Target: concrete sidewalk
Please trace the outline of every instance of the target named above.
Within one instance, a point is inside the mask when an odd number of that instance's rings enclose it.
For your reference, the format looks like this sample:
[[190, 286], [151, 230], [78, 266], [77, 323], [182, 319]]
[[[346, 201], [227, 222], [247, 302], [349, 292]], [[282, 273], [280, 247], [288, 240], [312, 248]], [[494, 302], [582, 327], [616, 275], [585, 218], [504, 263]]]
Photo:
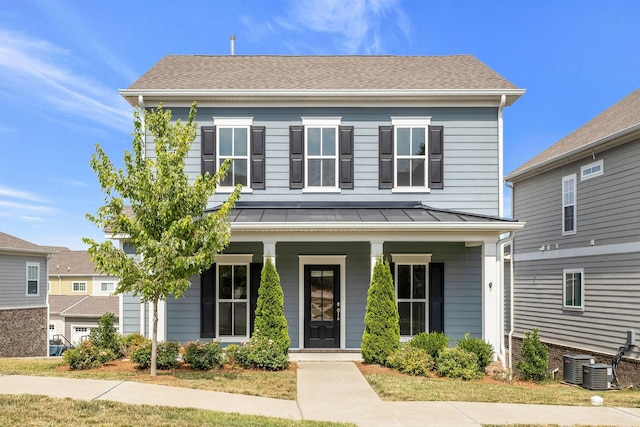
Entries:
[[640, 426], [640, 408], [584, 407], [456, 402], [386, 402], [377, 397], [353, 362], [332, 362], [298, 361], [298, 390], [297, 401], [291, 401], [140, 383], [103, 380], [87, 380], [53, 377], [40, 377], [13, 375], [0, 375], [0, 394], [35, 394], [53, 397], [92, 400], [108, 400], [134, 404], [143, 404], [194, 408], [291, 419], [352, 422], [360, 426], [479, 426], [483, 424], [532, 424], [632, 426]]

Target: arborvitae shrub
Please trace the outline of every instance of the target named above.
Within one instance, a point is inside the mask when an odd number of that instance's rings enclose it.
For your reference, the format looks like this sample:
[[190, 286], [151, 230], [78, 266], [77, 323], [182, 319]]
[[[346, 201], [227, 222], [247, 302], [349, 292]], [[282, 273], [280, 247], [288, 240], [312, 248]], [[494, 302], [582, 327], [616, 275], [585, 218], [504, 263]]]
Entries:
[[417, 334], [408, 342], [408, 346], [422, 349], [429, 353], [433, 359], [437, 358], [440, 351], [448, 346], [450, 339], [444, 332], [432, 332], [430, 333], [422, 332]]
[[477, 337], [471, 338], [469, 333], [465, 333], [464, 338], [457, 343], [456, 347], [460, 348], [468, 352], [474, 353], [478, 359], [478, 369], [482, 372], [489, 364], [493, 359], [494, 351], [493, 346], [482, 339]]
[[375, 363], [385, 365], [388, 357], [396, 351], [399, 347], [400, 338], [399, 319], [393, 282], [388, 262], [383, 262], [380, 257], [375, 266], [368, 293], [364, 323], [365, 327], [362, 339], [361, 353], [365, 363]]
[[290, 338], [288, 332], [288, 325], [283, 311], [284, 297], [279, 276], [270, 258], [267, 258], [261, 274], [261, 281], [259, 289], [255, 315], [254, 331], [253, 335], [259, 337], [263, 337], [274, 341], [279, 347], [285, 356], [288, 354], [288, 350], [290, 346]]
[[538, 334], [538, 330], [535, 327], [532, 332], [526, 332], [525, 337], [522, 344], [521, 351], [522, 360], [515, 365], [519, 371], [522, 379], [540, 382], [548, 378], [550, 375], [548, 368], [549, 359], [547, 347], [541, 342]]

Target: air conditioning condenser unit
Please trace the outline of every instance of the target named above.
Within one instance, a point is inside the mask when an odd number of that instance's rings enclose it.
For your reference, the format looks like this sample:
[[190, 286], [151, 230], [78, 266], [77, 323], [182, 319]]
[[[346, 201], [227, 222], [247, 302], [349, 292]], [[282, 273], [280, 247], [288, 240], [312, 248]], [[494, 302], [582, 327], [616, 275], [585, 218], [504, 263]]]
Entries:
[[568, 355], [563, 355], [564, 381], [572, 384], [581, 385], [583, 382], [583, 364], [592, 364], [596, 362], [593, 356], [581, 354], [570, 354]]
[[612, 375], [612, 366], [607, 364], [602, 364], [600, 363], [596, 364], [592, 363], [583, 365], [583, 381], [582, 386], [587, 389], [592, 390], [607, 390], [611, 387]]

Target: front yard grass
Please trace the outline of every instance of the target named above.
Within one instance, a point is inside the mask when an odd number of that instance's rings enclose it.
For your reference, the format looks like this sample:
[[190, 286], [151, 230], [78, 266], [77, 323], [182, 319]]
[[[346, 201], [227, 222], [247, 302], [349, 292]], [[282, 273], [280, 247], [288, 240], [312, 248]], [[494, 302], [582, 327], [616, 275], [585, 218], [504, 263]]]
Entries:
[[467, 381], [434, 377], [417, 377], [398, 373], [394, 370], [374, 365], [359, 364], [360, 369], [369, 383], [381, 399], [389, 401], [456, 401], [558, 405], [591, 406], [590, 397], [597, 395], [604, 397], [604, 406], [640, 407], [640, 392], [636, 390], [625, 390], [591, 391], [578, 386], [555, 382], [540, 384], [519, 381], [505, 382], [495, 380], [488, 376], [479, 380]]
[[0, 374], [51, 376], [73, 378], [84, 378], [131, 381], [172, 386], [275, 398], [289, 400], [295, 400], [297, 387], [296, 372], [296, 366], [293, 362], [288, 370], [273, 372], [267, 371], [236, 369], [228, 369], [208, 371], [195, 371], [189, 368], [180, 368], [164, 371], [159, 369], [156, 377], [149, 376], [149, 370], [138, 370], [132, 362], [124, 360], [113, 361], [100, 368], [85, 370], [71, 370], [64, 364], [60, 358], [0, 358]]
[[105, 426], [183, 426], [220, 425], [226, 426], [311, 427], [348, 426], [353, 424], [290, 420], [247, 415], [233, 414], [204, 410], [142, 405], [132, 405], [108, 401], [88, 401], [50, 398], [45, 396], [23, 395], [0, 395], [0, 425], [8, 426], [19, 425], [68, 425], [84, 427], [100, 425]]

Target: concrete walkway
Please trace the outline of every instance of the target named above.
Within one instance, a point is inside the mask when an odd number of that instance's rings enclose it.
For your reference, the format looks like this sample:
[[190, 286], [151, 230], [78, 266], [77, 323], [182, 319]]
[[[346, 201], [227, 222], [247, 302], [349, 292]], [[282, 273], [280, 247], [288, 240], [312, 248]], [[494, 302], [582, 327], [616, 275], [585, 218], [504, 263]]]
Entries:
[[298, 361], [298, 390], [297, 401], [291, 401], [131, 382], [11, 375], [0, 375], [0, 394], [35, 394], [61, 398], [68, 397], [73, 399], [117, 401], [132, 404], [142, 404], [197, 408], [225, 412], [233, 412], [279, 418], [350, 422], [363, 426], [479, 426], [483, 424], [532, 424], [632, 426], [640, 426], [640, 408], [584, 407], [456, 402], [384, 402], [374, 393], [353, 362]]

